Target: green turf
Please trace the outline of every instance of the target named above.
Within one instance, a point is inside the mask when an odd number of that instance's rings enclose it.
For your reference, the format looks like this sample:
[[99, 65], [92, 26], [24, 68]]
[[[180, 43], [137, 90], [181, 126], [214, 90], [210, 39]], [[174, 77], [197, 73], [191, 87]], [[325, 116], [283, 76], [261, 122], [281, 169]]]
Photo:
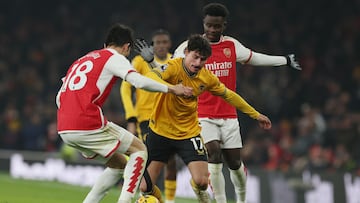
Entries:
[[[0, 203], [80, 203], [84, 198], [90, 189], [89, 187], [85, 187], [75, 186], [57, 182], [41, 181], [34, 181], [30, 180], [18, 179], [11, 178], [8, 174], [0, 173]], [[120, 192], [120, 188], [114, 188], [110, 190], [101, 203], [114, 203], [116, 202]], [[176, 203], [193, 203], [197, 202], [196, 200], [180, 198], [176, 198]]]

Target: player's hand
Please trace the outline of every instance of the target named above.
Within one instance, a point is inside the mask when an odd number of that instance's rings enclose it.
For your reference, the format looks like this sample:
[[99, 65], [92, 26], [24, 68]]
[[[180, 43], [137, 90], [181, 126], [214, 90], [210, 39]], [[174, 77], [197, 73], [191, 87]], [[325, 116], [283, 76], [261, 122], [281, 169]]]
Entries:
[[266, 130], [271, 128], [272, 126], [270, 119], [266, 116], [262, 114], [261, 113], [257, 119], [259, 123], [259, 125], [262, 129], [266, 129]]
[[287, 65], [297, 70], [302, 70], [302, 69], [299, 63], [296, 59], [294, 54], [288, 54], [287, 56], [286, 54], [287, 64]]
[[194, 90], [190, 87], [183, 86], [182, 84], [178, 84], [174, 86], [170, 86], [169, 88], [169, 92], [174, 94], [178, 96], [183, 96], [188, 97], [192, 96], [192, 90]]
[[149, 63], [153, 61], [154, 59], [154, 55], [153, 46], [151, 46], [145, 41], [147, 40], [141, 39], [136, 39], [136, 40], [134, 44], [134, 50], [144, 58], [144, 60], [148, 62]]

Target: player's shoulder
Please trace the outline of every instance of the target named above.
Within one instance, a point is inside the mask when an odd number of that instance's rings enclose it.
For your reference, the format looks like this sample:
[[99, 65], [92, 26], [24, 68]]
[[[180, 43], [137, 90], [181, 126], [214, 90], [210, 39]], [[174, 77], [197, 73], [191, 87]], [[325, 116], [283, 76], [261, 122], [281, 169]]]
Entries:
[[144, 60], [144, 58], [140, 55], [136, 55], [132, 60], [132, 62], [138, 62], [136, 63], [140, 62], [143, 62]]
[[217, 77], [212, 73], [213, 72], [204, 66], [198, 73], [198, 76], [204, 78], [212, 79], [213, 76]]
[[179, 57], [177, 58], [173, 58], [168, 60], [168, 62], [162, 65], [160, 65], [157, 69], [158, 71], [163, 72], [166, 70], [168, 71], [166, 72], [179, 73], [177, 72], [181, 69], [182, 65], [182, 62], [183, 58], [179, 58]]
[[110, 48], [107, 48], [99, 50], [98, 54], [99, 52], [101, 56], [104, 56], [105, 54], [110, 56], [110, 57], [115, 59], [116, 60], [129, 61], [125, 56], [119, 53], [115, 50]]
[[169, 59], [167, 63], [170, 65], [174, 66], [178, 66], [182, 65], [182, 61], [184, 59], [180, 57], [175, 57], [177, 58], [173, 58]]
[[183, 57], [185, 56], [184, 51], [187, 46], [188, 42], [188, 40], [184, 41], [183, 41], [176, 49], [173, 55], [174, 58], [179, 57]]
[[231, 36], [226, 35], [222, 37], [222, 41], [224, 42], [229, 41], [236, 43], [240, 43], [237, 39]]
[[182, 62], [183, 58], [179, 57], [175, 58], [173, 58], [169, 59], [167, 63], [165, 64], [163, 64], [171, 68], [172, 69], [180, 69], [178, 68], [182, 67]]
[[202, 75], [206, 75], [206, 77], [213, 76], [213, 74], [210, 70], [205, 67], [204, 67], [198, 72]]
[[130, 65], [130, 61], [123, 55], [119, 53], [115, 50], [110, 48], [103, 48], [105, 49], [97, 50], [90, 52], [82, 58], [90, 58], [99, 61], [106, 61], [106, 68], [114, 66], [118, 68], [119, 64], [124, 65]]
[[173, 58], [171, 53], [167, 53], [166, 58], [165, 59], [161, 59], [156, 56], [155, 55], [154, 61], [155, 59], [156, 63], [162, 65], [162, 64], [166, 64], [169, 60]]
[[143, 58], [142, 56], [138, 55], [134, 57], [131, 62], [135, 69], [139, 71], [141, 69], [147, 69], [149, 65], [148, 64]]
[[178, 47], [186, 47], [188, 43], [188, 40], [186, 40], [181, 43], [180, 44]]
[[105, 49], [102, 49], [98, 50], [93, 50], [87, 53], [78, 59], [78, 61], [85, 59], [87, 60], [90, 59], [97, 59], [104, 56], [106, 54], [110, 54], [110, 55], [112, 54], [109, 50]]
[[235, 38], [231, 36], [223, 36], [221, 42], [222, 44], [226, 44], [226, 46], [234, 46], [236, 50], [243, 50], [241, 49], [246, 48], [240, 41]]

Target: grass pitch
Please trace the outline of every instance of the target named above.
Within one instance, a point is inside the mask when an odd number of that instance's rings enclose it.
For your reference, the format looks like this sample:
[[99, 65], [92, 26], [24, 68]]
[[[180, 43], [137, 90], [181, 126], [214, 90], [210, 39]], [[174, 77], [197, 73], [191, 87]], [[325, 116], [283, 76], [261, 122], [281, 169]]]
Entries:
[[[75, 186], [57, 182], [42, 181], [38, 181], [19, 179], [15, 179], [9, 176], [9, 174], [4, 173], [0, 173], [0, 203], [78, 203], [82, 202], [88, 192], [89, 192], [90, 188], [88, 187]], [[117, 202], [118, 197], [120, 193], [120, 188], [115, 187], [110, 190], [101, 203], [113, 203]], [[193, 199], [176, 198], [176, 203], [196, 203], [197, 201]]]

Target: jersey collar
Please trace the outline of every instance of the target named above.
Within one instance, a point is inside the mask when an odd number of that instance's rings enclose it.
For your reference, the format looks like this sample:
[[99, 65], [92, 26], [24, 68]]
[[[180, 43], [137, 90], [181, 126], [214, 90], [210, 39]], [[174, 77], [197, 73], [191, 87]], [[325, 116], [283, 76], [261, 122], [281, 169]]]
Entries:
[[196, 77], [197, 73], [190, 73], [186, 67], [184, 63], [184, 58], [182, 58], [182, 66], [187, 75], [192, 78]]
[[[209, 42], [209, 44], [213, 45], [218, 44], [222, 42], [224, 37], [225, 36], [221, 35], [219, 41], [215, 42]], [[205, 38], [205, 34], [203, 34], [204, 39]]]

